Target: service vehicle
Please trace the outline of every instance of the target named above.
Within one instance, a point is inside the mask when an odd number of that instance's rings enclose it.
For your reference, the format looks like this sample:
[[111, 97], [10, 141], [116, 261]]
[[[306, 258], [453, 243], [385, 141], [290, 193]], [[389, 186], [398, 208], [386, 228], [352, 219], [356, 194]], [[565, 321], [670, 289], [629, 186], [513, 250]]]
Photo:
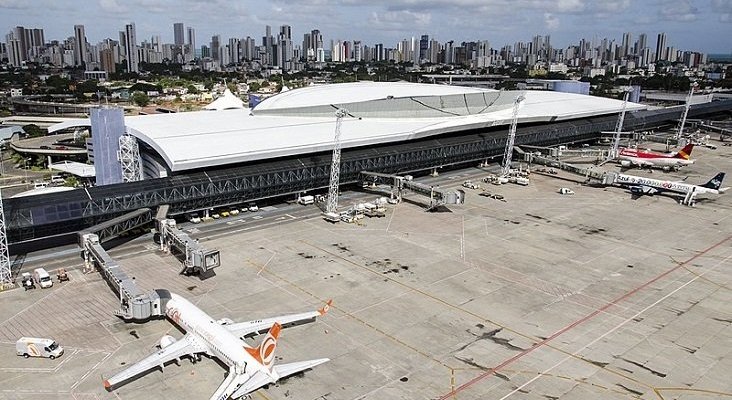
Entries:
[[69, 275], [65, 268], [59, 268], [57, 271], [57, 278], [59, 282], [68, 281], [69, 281]]
[[314, 204], [315, 200], [315, 197], [311, 195], [306, 195], [308, 196], [302, 196], [298, 199], [298, 203], [302, 205], [307, 205]]
[[576, 193], [572, 190], [572, 189], [564, 187], [559, 189], [559, 193], [563, 195], [572, 195]]
[[16, 352], [18, 356], [22, 356], [26, 358], [33, 357], [46, 357], [52, 359], [52, 360], [63, 355], [64, 351], [63, 347], [53, 340], [45, 338], [21, 337], [16, 343]]
[[49, 288], [53, 286], [53, 282], [50, 275], [48, 273], [44, 268], [36, 268], [33, 272], [33, 278], [35, 282], [39, 284], [43, 288]]
[[21, 281], [22, 285], [26, 291], [30, 289], [35, 289], [36, 287], [33, 279], [30, 273], [28, 272], [23, 272], [21, 275]]

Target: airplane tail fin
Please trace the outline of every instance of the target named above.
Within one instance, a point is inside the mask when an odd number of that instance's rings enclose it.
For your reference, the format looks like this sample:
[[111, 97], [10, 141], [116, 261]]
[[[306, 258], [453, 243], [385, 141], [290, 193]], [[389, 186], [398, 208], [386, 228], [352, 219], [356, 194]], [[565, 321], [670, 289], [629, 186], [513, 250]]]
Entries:
[[245, 350], [256, 360], [265, 367], [271, 371], [273, 366], [274, 354], [277, 344], [278, 337], [281, 330], [281, 326], [279, 323], [275, 322], [266, 335], [260, 345], [256, 348], [245, 347]]
[[693, 149], [694, 145], [693, 143], [689, 143], [675, 154], [673, 158], [678, 158], [686, 160], [690, 159], [690, 156]]
[[719, 190], [722, 184], [722, 182], [725, 176], [725, 172], [720, 172], [714, 177], [705, 184], [700, 186], [707, 188], [717, 190]]
[[318, 310], [318, 311], [321, 317], [322, 316], [326, 314], [331, 306], [332, 306], [333, 300], [331, 299], [329, 299], [323, 307]]

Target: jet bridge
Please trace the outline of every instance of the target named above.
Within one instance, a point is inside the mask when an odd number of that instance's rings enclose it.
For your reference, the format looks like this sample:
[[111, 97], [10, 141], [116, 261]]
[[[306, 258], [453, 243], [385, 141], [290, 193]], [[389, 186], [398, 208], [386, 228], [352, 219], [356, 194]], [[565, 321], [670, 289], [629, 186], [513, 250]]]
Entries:
[[205, 274], [220, 266], [220, 251], [215, 249], [213, 250], [208, 250], [195, 239], [191, 238], [187, 233], [177, 228], [176, 221], [166, 217], [168, 209], [168, 205], [162, 205], [158, 210], [156, 217], [156, 227], [160, 237], [160, 241], [161, 251], [169, 253], [174, 251], [182, 255], [183, 261], [183, 268], [182, 273], [187, 275], [196, 274]]
[[416, 193], [430, 198], [430, 205], [428, 210], [441, 205], [452, 204], [464, 204], [465, 192], [461, 190], [454, 190], [450, 191], [437, 188], [436, 187], [413, 181], [409, 175], [403, 176], [365, 171], [359, 173], [359, 182], [366, 183], [384, 184], [392, 186], [392, 190], [396, 190], [396, 193], [392, 193], [401, 202], [403, 190], [410, 190]]
[[605, 175], [603, 171], [599, 171], [592, 168], [583, 168], [564, 162], [552, 159], [543, 155], [539, 152], [525, 152], [521, 149], [517, 149], [516, 151], [523, 156], [523, 159], [530, 164], [538, 164], [560, 169], [577, 175], [584, 176], [588, 180], [594, 179], [602, 181]]
[[119, 264], [110, 256], [102, 246], [98, 235], [93, 233], [80, 232], [78, 238], [85, 264], [85, 268], [92, 269], [96, 266], [113, 289], [119, 294], [120, 308], [113, 313], [127, 321], [143, 321], [150, 318], [163, 315], [164, 305], [170, 297], [168, 290], [157, 290], [147, 293], [138, 287], [134, 279], [129, 277], [121, 268]]

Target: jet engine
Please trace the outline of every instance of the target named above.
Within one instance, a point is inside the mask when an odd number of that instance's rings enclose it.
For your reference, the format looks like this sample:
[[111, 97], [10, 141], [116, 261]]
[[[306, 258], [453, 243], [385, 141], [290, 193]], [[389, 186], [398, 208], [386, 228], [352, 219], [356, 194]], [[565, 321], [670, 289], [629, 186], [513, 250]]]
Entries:
[[159, 342], [159, 346], [162, 350], [163, 349], [167, 347], [176, 342], [175, 338], [169, 335], [163, 335]]
[[234, 321], [228, 318], [222, 318], [216, 321], [216, 323], [220, 325], [229, 325], [234, 323]]
[[631, 167], [632, 165], [633, 164], [629, 161], [627, 160], [623, 160], [619, 162], [622, 167]]

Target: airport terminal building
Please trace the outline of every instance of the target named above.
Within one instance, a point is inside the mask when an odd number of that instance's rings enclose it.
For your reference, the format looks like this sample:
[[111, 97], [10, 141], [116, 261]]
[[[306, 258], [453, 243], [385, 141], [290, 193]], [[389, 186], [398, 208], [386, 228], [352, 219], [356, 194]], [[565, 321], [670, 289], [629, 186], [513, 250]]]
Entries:
[[[342, 120], [341, 137], [342, 148], [341, 183], [355, 183], [360, 172], [407, 173], [460, 165], [476, 164], [502, 155], [516, 97], [523, 95], [525, 99], [520, 105], [516, 143], [545, 146], [596, 140], [602, 131], [613, 130], [623, 101], [579, 94], [548, 91], [504, 91], [456, 86], [424, 84], [360, 82], [308, 87], [284, 92], [267, 99], [251, 110], [235, 101], [226, 102], [216, 110], [126, 117], [68, 121], [49, 128], [51, 132], [79, 126], [91, 126], [93, 142], [90, 152], [97, 170], [97, 186], [20, 200], [8, 199], [5, 206], [10, 243], [21, 243], [52, 235], [68, 235], [83, 228], [137, 209], [168, 204], [172, 214], [300, 193], [327, 187], [336, 123], [335, 111], [342, 108], [349, 112]], [[659, 109], [628, 102], [625, 129], [642, 129], [668, 123], [679, 118], [683, 107]], [[122, 135], [134, 138], [140, 168], [138, 179], [122, 184], [119, 141]], [[732, 107], [731, 101], [715, 101], [693, 107], [689, 116], [728, 112]]]

